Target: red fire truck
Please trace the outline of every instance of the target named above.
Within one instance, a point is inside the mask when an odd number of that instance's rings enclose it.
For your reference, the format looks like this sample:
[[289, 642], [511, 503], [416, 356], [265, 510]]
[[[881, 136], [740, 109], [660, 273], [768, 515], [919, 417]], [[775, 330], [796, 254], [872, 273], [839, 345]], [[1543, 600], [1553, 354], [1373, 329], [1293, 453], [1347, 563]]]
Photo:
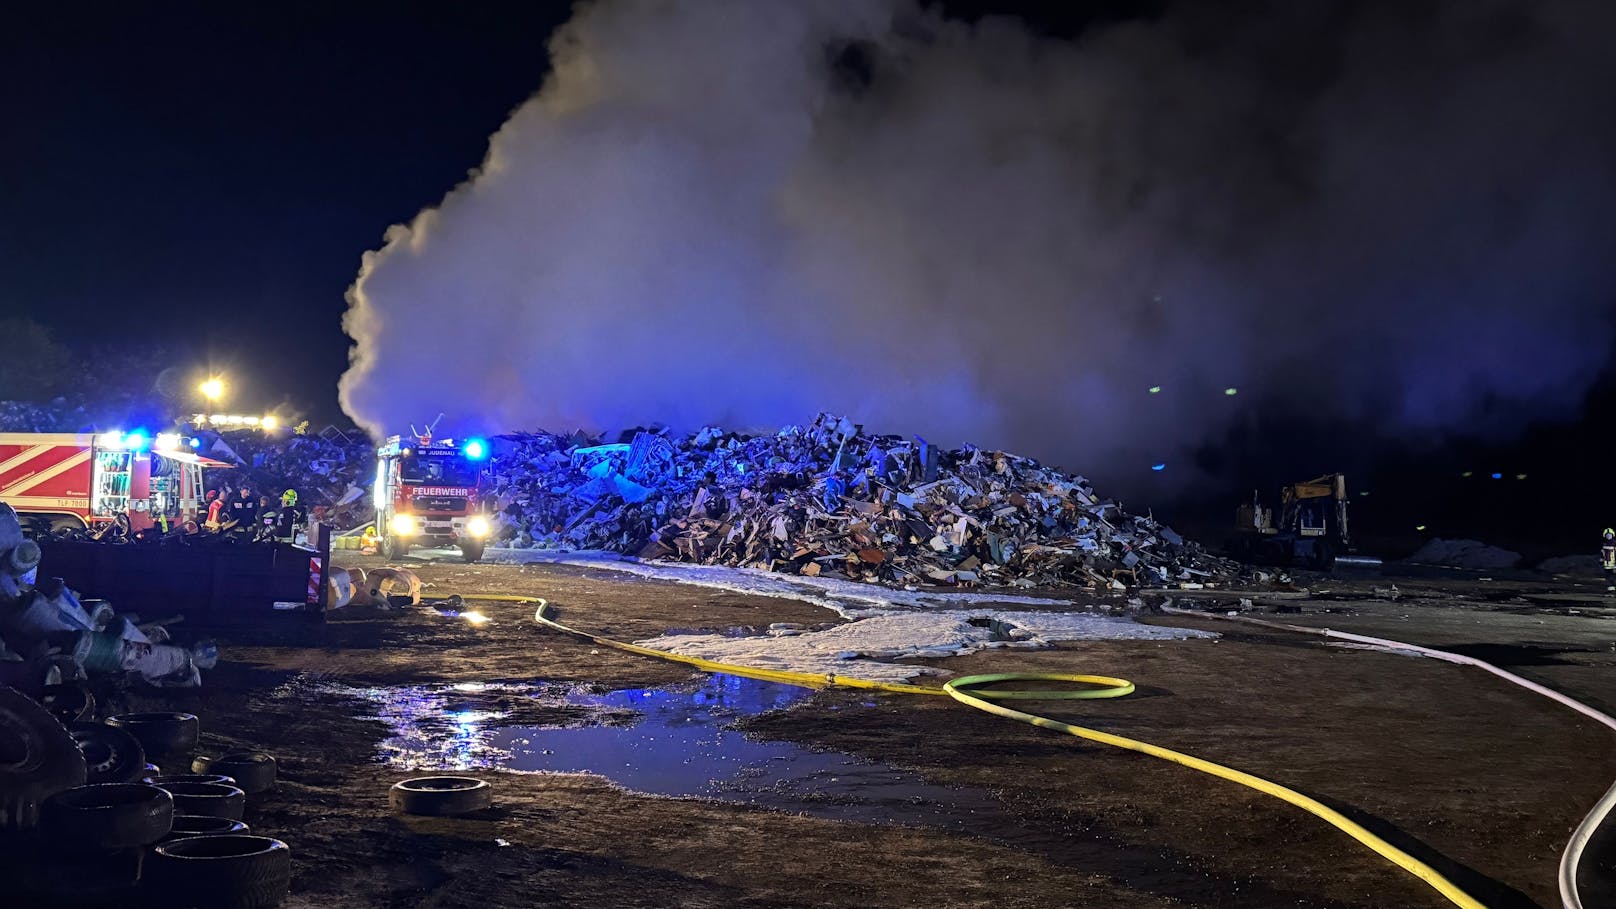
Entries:
[[155, 439], [142, 432], [109, 431], [93, 434], [53, 433], [0, 433], [0, 502], [11, 504], [26, 525], [38, 531], [85, 527], [126, 520], [132, 533], [164, 523], [173, 524], [196, 518], [204, 506], [203, 468], [226, 468], [234, 465], [200, 456], [190, 448], [190, 441], [176, 434], [160, 433]]
[[378, 464], [372, 499], [376, 509], [376, 529], [384, 556], [393, 559], [402, 558], [412, 546], [459, 547], [465, 562], [480, 560], [492, 525], [483, 510], [480, 496], [481, 462], [488, 457], [489, 445], [481, 439], [468, 439], [457, 445], [453, 439], [434, 440], [429, 434], [410, 437], [392, 436], [377, 450]]

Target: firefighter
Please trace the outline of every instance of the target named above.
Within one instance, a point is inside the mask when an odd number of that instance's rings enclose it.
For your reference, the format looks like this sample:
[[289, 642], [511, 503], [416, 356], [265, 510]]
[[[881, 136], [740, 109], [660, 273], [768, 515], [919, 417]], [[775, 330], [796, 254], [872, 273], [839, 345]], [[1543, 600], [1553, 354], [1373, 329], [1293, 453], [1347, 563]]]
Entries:
[[273, 501], [269, 495], [265, 494], [259, 497], [257, 512], [257, 531], [254, 536], [254, 540], [263, 541], [273, 538], [278, 513], [275, 509]]
[[298, 505], [298, 496], [295, 490], [287, 489], [282, 493], [280, 507], [276, 515], [274, 530], [275, 538], [292, 542], [298, 530], [306, 521], [305, 509]]
[[237, 497], [230, 502], [229, 511], [230, 517], [237, 529], [245, 529], [249, 533], [253, 530], [255, 520], [258, 514], [258, 505], [253, 496], [251, 489], [245, 483], [238, 491]]
[[225, 503], [218, 490], [209, 490], [206, 495], [206, 500], [208, 504], [205, 521], [205, 525], [210, 532], [218, 532], [225, 507]]
[[1616, 529], [1608, 527], [1604, 529], [1601, 557], [1602, 566], [1607, 584], [1607, 592], [1616, 592]]

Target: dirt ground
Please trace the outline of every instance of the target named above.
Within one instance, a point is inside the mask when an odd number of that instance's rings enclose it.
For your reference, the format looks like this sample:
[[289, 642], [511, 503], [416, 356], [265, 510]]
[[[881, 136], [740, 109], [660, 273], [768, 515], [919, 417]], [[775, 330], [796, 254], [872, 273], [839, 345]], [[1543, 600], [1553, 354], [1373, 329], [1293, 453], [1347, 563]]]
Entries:
[[[917, 773], [931, 783], [987, 794], [997, 808], [938, 827], [851, 823], [721, 801], [636, 795], [592, 774], [477, 772], [496, 787], [496, 807], [482, 816], [450, 820], [397, 816], [388, 809], [387, 787], [410, 774], [377, 760], [387, 729], [356, 698], [321, 687], [566, 679], [620, 688], [679, 683], [690, 671], [539, 630], [526, 606], [483, 603], [493, 622], [477, 627], [421, 609], [395, 613], [346, 608], [322, 624], [274, 615], [257, 627], [220, 634], [221, 662], [198, 691], [134, 696], [118, 707], [192, 710], [203, 719], [203, 751], [249, 745], [278, 755], [283, 781], [277, 793], [248, 807], [248, 823], [291, 844], [296, 865], [290, 907], [768, 906], [773, 907], [1440, 907], [1440, 895], [1316, 818], [1260, 794], [1165, 762], [998, 718], [943, 699], [824, 690], [789, 708], [742, 720], [748, 736], [840, 751]], [[1038, 712], [1171, 747], [1284, 783], [1323, 800], [1429, 862], [1491, 907], [1556, 906], [1555, 865], [1568, 833], [1616, 775], [1616, 736], [1594, 723], [1476, 670], [1405, 656], [1327, 646], [1317, 640], [1207, 619], [1155, 616], [1146, 621], [1219, 631], [1217, 640], [1073, 643], [1042, 651], [995, 651], [931, 662], [955, 672], [1058, 671], [1126, 676], [1140, 688], [1127, 699], [1037, 705]], [[1616, 708], [1616, 601], [1561, 580], [1398, 579], [1395, 601], [1384, 578], [1348, 582], [1314, 579], [1310, 598], [1256, 597], [1256, 610], [1286, 609], [1279, 619], [1466, 650], [1609, 711]], [[651, 581], [588, 567], [419, 564], [429, 595], [497, 593], [548, 597], [569, 624], [620, 639], [643, 639], [670, 629], [828, 621], [834, 614], [806, 603]], [[1589, 906], [1616, 905], [1599, 880], [1589, 881]], [[1217, 596], [1178, 597], [1175, 604], [1228, 608]], [[1601, 858], [1589, 878], [1612, 872]]]

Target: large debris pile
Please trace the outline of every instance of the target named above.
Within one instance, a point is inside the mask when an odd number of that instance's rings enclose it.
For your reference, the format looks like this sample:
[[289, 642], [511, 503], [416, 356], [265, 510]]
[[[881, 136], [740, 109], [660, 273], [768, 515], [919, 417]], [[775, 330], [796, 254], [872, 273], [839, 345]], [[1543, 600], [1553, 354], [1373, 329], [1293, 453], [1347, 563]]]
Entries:
[[1085, 478], [1061, 473], [1028, 458], [970, 447], [944, 451], [922, 439], [868, 434], [846, 419], [824, 414], [807, 427], [790, 426], [773, 435], [750, 437], [709, 427], [680, 440], [662, 432], [637, 432], [627, 443], [595, 444], [596, 440], [547, 434], [506, 436], [496, 448], [493, 486], [506, 540], [513, 547], [603, 549], [653, 558], [901, 584], [978, 583], [1030, 586], [1071, 583], [1113, 587], [1202, 581], [1232, 573], [1236, 566], [1210, 557], [1165, 526], [1100, 498]]
[[44, 404], [18, 400], [0, 400], [0, 432], [59, 432], [80, 431], [81, 427], [90, 426], [92, 422], [84, 407], [71, 405], [62, 398]]
[[301, 500], [318, 513], [318, 518], [338, 530], [346, 530], [372, 520], [373, 511], [367, 490], [375, 469], [375, 447], [359, 432], [345, 433], [330, 427], [320, 435], [267, 435], [252, 429], [204, 435], [203, 454], [240, 465], [241, 469], [208, 477], [210, 485], [222, 486], [227, 492], [246, 484], [253, 492], [277, 499], [284, 489], [295, 489]]

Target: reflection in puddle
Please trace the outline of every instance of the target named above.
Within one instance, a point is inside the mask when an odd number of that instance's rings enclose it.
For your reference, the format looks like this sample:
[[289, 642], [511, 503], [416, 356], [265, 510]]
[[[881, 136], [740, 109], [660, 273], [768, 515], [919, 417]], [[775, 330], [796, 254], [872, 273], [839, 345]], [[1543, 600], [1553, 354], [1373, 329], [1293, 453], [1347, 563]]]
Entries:
[[792, 743], [754, 740], [729, 728], [738, 718], [783, 708], [811, 696], [811, 690], [734, 676], [712, 675], [696, 683], [657, 688], [610, 691], [541, 683], [469, 683], [399, 688], [346, 689], [342, 692], [370, 700], [393, 733], [382, 745], [383, 761], [412, 769], [455, 770], [494, 768], [518, 771], [593, 772], [631, 790], [661, 795], [710, 797], [848, 820], [951, 826], [1000, 812], [987, 793], [931, 785], [912, 774], [836, 752], [812, 751]]

